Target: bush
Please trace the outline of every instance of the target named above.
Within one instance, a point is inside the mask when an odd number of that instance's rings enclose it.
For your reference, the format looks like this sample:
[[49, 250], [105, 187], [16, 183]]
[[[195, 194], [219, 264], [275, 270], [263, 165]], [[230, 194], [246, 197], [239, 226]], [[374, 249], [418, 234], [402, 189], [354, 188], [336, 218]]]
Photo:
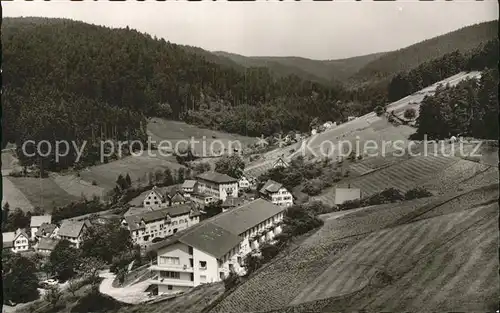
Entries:
[[231, 271], [229, 275], [224, 280], [224, 284], [226, 292], [227, 291], [232, 289], [239, 285], [241, 281], [241, 277], [233, 271]]
[[93, 180], [92, 183], [93, 186], [97, 186], [97, 181], [95, 180]]
[[361, 207], [361, 201], [359, 200], [350, 200], [343, 202], [344, 203], [338, 205], [338, 209], [341, 210], [347, 210]]
[[302, 191], [310, 196], [312, 196], [320, 194], [321, 190], [323, 189], [324, 185], [323, 181], [319, 179], [318, 179], [307, 180], [302, 189]]
[[384, 110], [385, 112], [384, 107], [380, 106], [376, 106], [378, 107], [375, 107], [374, 112], [375, 112], [377, 116], [381, 116], [384, 112]]
[[266, 243], [262, 245], [259, 250], [261, 251], [262, 257], [264, 262], [268, 262], [269, 261], [277, 255], [280, 251], [278, 247], [274, 245], [267, 243]]
[[429, 191], [426, 189], [422, 187], [417, 187], [407, 191], [404, 196], [405, 200], [410, 200], [419, 198], [423, 198], [433, 196], [433, 194]]
[[290, 207], [286, 212], [284, 223], [285, 223], [284, 232], [288, 233], [289, 235], [294, 236], [300, 235], [306, 233], [311, 230], [323, 225], [323, 221], [319, 219], [311, 212], [301, 205], [295, 205]]
[[324, 214], [329, 213], [334, 211], [334, 208], [327, 205], [320, 201], [312, 201], [306, 205], [307, 209], [314, 213], [316, 215]]
[[415, 109], [411, 108], [407, 108], [404, 112], [404, 117], [407, 119], [411, 120], [415, 118], [416, 114], [416, 113]]
[[244, 260], [244, 265], [246, 269], [248, 275], [254, 272], [259, 268], [261, 267], [264, 262], [263, 262], [262, 258], [257, 255], [253, 254], [250, 254], [246, 256]]

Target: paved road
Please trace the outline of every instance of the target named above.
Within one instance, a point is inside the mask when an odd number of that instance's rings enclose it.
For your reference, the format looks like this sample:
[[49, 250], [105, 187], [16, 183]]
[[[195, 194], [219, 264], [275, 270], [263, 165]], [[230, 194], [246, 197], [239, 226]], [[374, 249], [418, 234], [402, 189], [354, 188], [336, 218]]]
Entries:
[[112, 297], [117, 300], [126, 303], [133, 304], [137, 304], [151, 299], [145, 291], [150, 284], [150, 281], [145, 281], [129, 286], [121, 288], [116, 288], [112, 286], [112, 284], [115, 278], [114, 274], [107, 271], [102, 271], [99, 276], [105, 279], [100, 284], [99, 291], [102, 293]]

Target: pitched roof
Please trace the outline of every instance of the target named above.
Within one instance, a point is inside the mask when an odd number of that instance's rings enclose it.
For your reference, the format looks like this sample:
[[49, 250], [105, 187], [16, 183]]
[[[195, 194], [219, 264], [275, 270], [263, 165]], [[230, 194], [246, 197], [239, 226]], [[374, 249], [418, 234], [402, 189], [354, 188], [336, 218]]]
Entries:
[[55, 247], [59, 241], [60, 240], [58, 240], [47, 238], [42, 237], [38, 242], [36, 248], [42, 250], [50, 250], [50, 251], [54, 250]]
[[166, 219], [169, 217], [173, 217], [188, 214], [192, 212], [191, 216], [196, 216], [201, 215], [199, 211], [195, 209], [191, 203], [187, 203], [156, 210], [152, 210], [144, 212], [134, 215], [129, 215], [124, 217], [125, 220], [130, 230], [134, 231], [135, 230], [145, 228], [141, 223], [142, 220], [147, 223], [158, 220], [162, 219]]
[[283, 186], [283, 185], [279, 183], [272, 180], [268, 180], [265, 184], [261, 189], [260, 192], [265, 194], [270, 193], [274, 193], [279, 191]]
[[179, 238], [178, 241], [190, 246], [192, 246], [209, 254], [217, 258], [224, 256], [226, 254], [239, 244], [242, 240], [240, 237], [212, 223], [208, 222], [187, 233]]
[[153, 193], [161, 200], [163, 200], [165, 198], [164, 193], [163, 195], [160, 189], [158, 189], [155, 185], [146, 196], [146, 198], [149, 194]]
[[194, 247], [218, 258], [226, 254], [241, 242], [239, 235], [240, 234], [273, 216], [285, 210], [285, 208], [273, 204], [263, 199], [257, 199], [242, 206], [220, 214], [194, 225], [187, 229], [180, 231], [160, 242], [155, 243], [148, 247], [148, 250], [157, 250], [175, 243], [180, 242]]
[[177, 193], [171, 198], [171, 202], [184, 202], [186, 201], [184, 197], [179, 193]]
[[44, 223], [41, 225], [40, 226], [35, 234], [37, 236], [43, 236], [46, 234], [51, 234], [57, 227], [57, 225], [46, 223]]
[[14, 232], [8, 232], [2, 233], [2, 237], [3, 245], [4, 248], [8, 248], [13, 246], [14, 242], [18, 237], [22, 235], [26, 237], [27, 238], [29, 238], [25, 231], [21, 229], [18, 229]]
[[182, 188], [194, 188], [195, 184], [196, 184], [196, 180], [185, 180], [183, 184], [182, 183]]
[[211, 222], [237, 235], [241, 234], [264, 221], [285, 210], [285, 207], [281, 207], [263, 199], [256, 199], [243, 205], [223, 213], [216, 215]]
[[31, 218], [30, 227], [40, 227], [43, 223], [47, 223], [50, 224], [51, 222], [51, 215], [43, 215], [39, 216], [32, 216]]
[[228, 196], [225, 201], [220, 205], [223, 207], [234, 207], [242, 205], [245, 201], [246, 200], [242, 197], [237, 197]]
[[211, 172], [206, 172], [198, 175], [197, 178], [204, 180], [213, 182], [218, 183], [228, 183], [237, 182], [238, 180], [225, 174], [217, 173], [219, 172], [209, 171]]
[[84, 226], [88, 227], [89, 223], [86, 221], [75, 221], [65, 220], [61, 225], [59, 232], [58, 230], [58, 235], [60, 236], [64, 236], [73, 238], [77, 238], [83, 230]]

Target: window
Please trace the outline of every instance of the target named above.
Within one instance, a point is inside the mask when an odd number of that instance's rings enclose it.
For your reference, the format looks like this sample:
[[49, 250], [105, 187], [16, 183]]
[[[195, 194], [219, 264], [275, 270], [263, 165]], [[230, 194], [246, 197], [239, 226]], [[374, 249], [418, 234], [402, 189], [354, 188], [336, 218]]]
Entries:
[[242, 258], [241, 257], [237, 257], [237, 261], [241, 266], [242, 262]]
[[171, 285], [167, 285], [167, 289], [169, 290], [173, 290], [173, 286]]
[[225, 275], [224, 276], [224, 272], [220, 272], [220, 279], [224, 279]]
[[178, 272], [165, 271], [161, 271], [160, 273], [160, 277], [164, 278], [175, 279], [180, 279], [180, 273]]
[[189, 246], [188, 250], [189, 254], [189, 255], [193, 255], [193, 247]]
[[200, 282], [206, 282], [207, 277], [205, 275], [201, 275], [200, 278]]
[[145, 205], [150, 205], [150, 202], [148, 201], [144, 202], [147, 204]]
[[207, 262], [205, 261], [199, 261], [200, 270], [201, 269], [206, 269], [207, 267]]
[[158, 201], [154, 201], [154, 204], [158, 204]]
[[180, 259], [177, 257], [170, 257], [160, 256], [160, 264], [178, 265], [180, 264]]

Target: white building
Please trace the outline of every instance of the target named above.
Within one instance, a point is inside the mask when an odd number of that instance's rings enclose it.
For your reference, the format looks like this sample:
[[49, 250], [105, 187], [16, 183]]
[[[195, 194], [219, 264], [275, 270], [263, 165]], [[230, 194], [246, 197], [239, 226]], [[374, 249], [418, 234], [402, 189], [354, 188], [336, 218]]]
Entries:
[[239, 178], [238, 183], [239, 189], [246, 189], [250, 188], [251, 184], [250, 180], [245, 176], [244, 175]]
[[136, 215], [125, 216], [122, 221], [122, 225], [126, 227], [130, 231], [132, 240], [136, 243], [142, 246], [146, 246], [148, 244], [155, 238], [164, 238], [172, 235], [181, 230], [183, 230], [200, 222], [200, 213], [190, 204], [183, 204], [157, 210], [153, 210], [148, 212], [144, 212]]
[[212, 196], [217, 200], [225, 201], [228, 196], [238, 197], [239, 188], [238, 185], [238, 180], [225, 174], [214, 172], [206, 172], [197, 176], [197, 182], [196, 193], [201, 194]]
[[322, 128], [328, 129], [333, 127], [334, 123], [332, 121], [329, 121], [325, 122], [322, 126], [324, 127]]
[[86, 229], [92, 226], [88, 220], [79, 221], [71, 220], [64, 220], [61, 225], [58, 232], [56, 239], [67, 240], [76, 248], [79, 248], [83, 241], [83, 235]]
[[189, 195], [195, 191], [196, 183], [197, 183], [196, 180], [185, 180], [181, 187], [185, 197], [189, 197]]
[[282, 167], [285, 168], [286, 168], [290, 165], [281, 157], [280, 157], [274, 162], [272, 167], [275, 168]]
[[36, 239], [45, 238], [57, 238], [59, 228], [56, 224], [43, 223], [38, 229], [36, 233], [35, 232], [35, 237]]
[[159, 208], [163, 206], [168, 205], [168, 198], [160, 192], [160, 191], [155, 185], [149, 193], [148, 193], [143, 201], [143, 207], [148, 208]]
[[243, 262], [245, 256], [253, 249], [257, 249], [261, 243], [272, 240], [276, 234], [281, 232], [281, 224], [284, 214], [284, 208], [275, 205], [262, 199], [258, 199], [239, 207], [220, 214], [179, 233], [164, 241], [153, 244], [149, 249], [157, 251], [157, 264], [150, 267], [155, 276], [150, 283], [157, 285], [159, 294], [165, 294], [181, 292], [202, 284], [221, 281], [232, 271], [241, 274], [245, 273]]
[[38, 229], [41, 225], [45, 223], [50, 224], [51, 222], [51, 215], [42, 215], [40, 216], [32, 216], [31, 219], [30, 224], [31, 238], [32, 240], [35, 239], [35, 234], [37, 233]]
[[44, 254], [49, 254], [53, 251], [59, 240], [55, 239], [47, 238], [41, 237], [43, 238], [40, 238], [36, 245], [34, 247], [35, 251]]
[[14, 232], [8, 232], [2, 233], [3, 249], [9, 249], [14, 252], [18, 252], [25, 251], [29, 250], [29, 238], [25, 231], [21, 229], [19, 229]]
[[268, 180], [260, 190], [260, 194], [266, 199], [270, 200], [273, 203], [280, 206], [285, 206], [287, 207], [293, 205], [293, 196], [283, 185], [272, 180]]

